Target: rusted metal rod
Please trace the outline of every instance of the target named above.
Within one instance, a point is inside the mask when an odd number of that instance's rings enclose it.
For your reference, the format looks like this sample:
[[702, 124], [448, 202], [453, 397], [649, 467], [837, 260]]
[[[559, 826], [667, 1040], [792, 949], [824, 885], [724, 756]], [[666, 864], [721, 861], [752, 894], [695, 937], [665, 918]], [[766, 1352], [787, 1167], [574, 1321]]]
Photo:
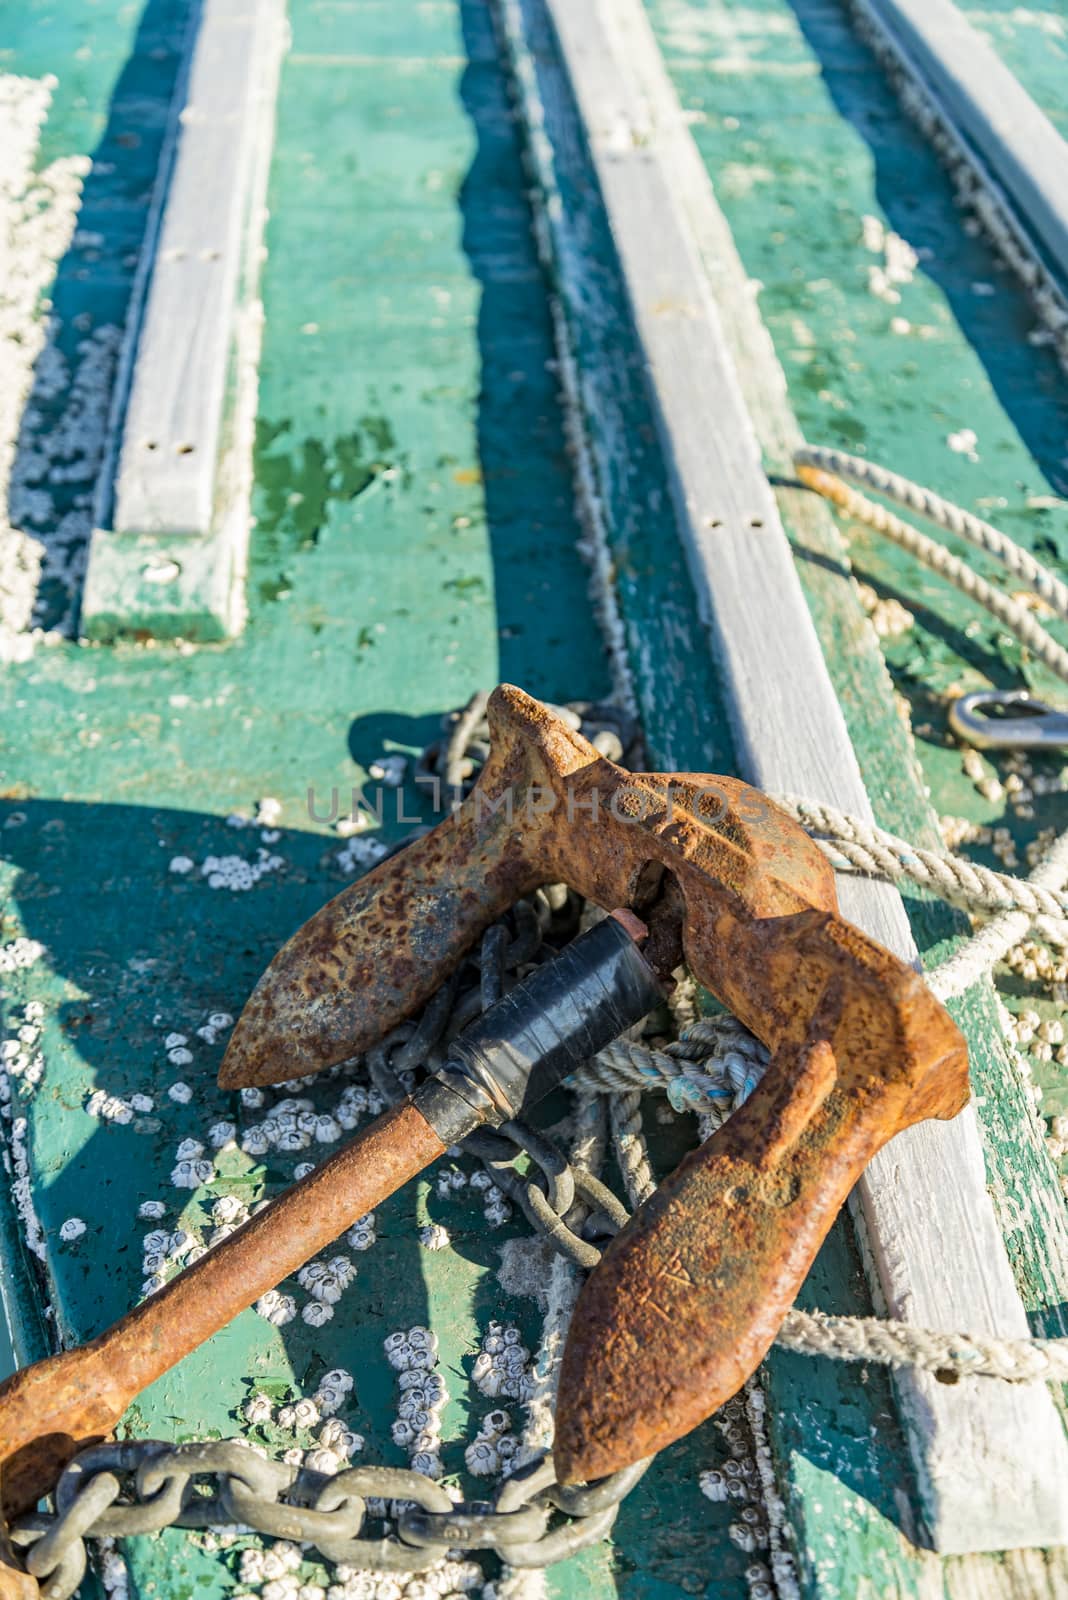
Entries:
[[109, 1436], [136, 1395], [377, 1205], [442, 1153], [445, 1144], [410, 1101], [392, 1110], [92, 1342], [19, 1371], [0, 1388], [0, 1480], [6, 1519], [27, 1509], [52, 1488], [64, 1466], [80, 1449]]
[[393, 1109], [91, 1343], [23, 1369], [0, 1387], [0, 1480], [3, 1514], [8, 1519], [48, 1492], [74, 1453], [110, 1434], [135, 1396], [433, 1161], [449, 1146], [478, 1127], [508, 1121], [542, 1098], [587, 1057], [647, 1014], [663, 995], [661, 981], [637, 949], [649, 932], [641, 921], [623, 909], [592, 928], [491, 1007], [457, 1039], [443, 1068], [420, 1085], [412, 1099]]

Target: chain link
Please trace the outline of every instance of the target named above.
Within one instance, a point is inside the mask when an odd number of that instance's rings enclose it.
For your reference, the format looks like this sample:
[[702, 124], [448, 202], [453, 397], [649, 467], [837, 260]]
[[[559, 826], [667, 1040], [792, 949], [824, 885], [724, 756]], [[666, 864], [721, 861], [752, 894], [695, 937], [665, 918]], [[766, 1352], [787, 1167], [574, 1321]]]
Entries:
[[[221, 1441], [172, 1445], [153, 1440], [107, 1443], [84, 1450], [66, 1469], [56, 1489], [56, 1513], [32, 1513], [15, 1521], [10, 1540], [41, 1587], [42, 1600], [68, 1600], [86, 1573], [86, 1538], [154, 1534], [167, 1527], [255, 1532], [312, 1546], [326, 1562], [382, 1571], [417, 1573], [453, 1550], [491, 1550], [512, 1567], [542, 1567], [566, 1558], [603, 1537], [614, 1522], [620, 1503], [646, 1469], [645, 1461], [585, 1490], [557, 1485], [550, 1455], [538, 1456], [503, 1481], [490, 1501], [454, 1501], [445, 1487], [415, 1471], [364, 1465], [330, 1475], [264, 1458], [243, 1439]], [[368, 1502], [386, 1502], [392, 1518], [372, 1515]]]
[[[560, 1486], [546, 1452], [511, 1471], [488, 1501], [454, 1501], [444, 1486], [413, 1470], [364, 1465], [329, 1475], [266, 1458], [244, 1439], [174, 1445], [153, 1440], [104, 1443], [81, 1452], [68, 1466], [55, 1489], [55, 1512], [24, 1515], [9, 1530], [12, 1543], [41, 1587], [42, 1600], [68, 1600], [86, 1573], [86, 1539], [154, 1534], [167, 1527], [250, 1531], [311, 1545], [327, 1563], [381, 1571], [419, 1572], [452, 1550], [490, 1550], [513, 1568], [549, 1566], [606, 1537], [625, 1498], [650, 1464], [645, 1461], [586, 1488]], [[366, 1053], [365, 1063], [373, 1085], [387, 1103], [395, 1103], [444, 1062], [453, 1038], [535, 966], [552, 957], [579, 930], [584, 903], [564, 885], [552, 885], [517, 903], [427, 1004], [419, 1021], [402, 1024]], [[468, 1136], [461, 1148], [480, 1160], [492, 1181], [561, 1255], [583, 1270], [597, 1265], [604, 1244], [630, 1217], [616, 1195], [588, 1171], [573, 1165], [551, 1139], [518, 1119]], [[443, 781], [458, 799], [470, 791], [490, 747], [483, 693], [445, 720], [444, 738], [424, 751], [416, 771]], [[611, 706], [579, 702], [557, 709], [608, 758], [632, 763], [638, 748], [635, 721]], [[389, 1520], [373, 1515], [382, 1501], [393, 1513]], [[419, 828], [395, 849], [427, 830]]]

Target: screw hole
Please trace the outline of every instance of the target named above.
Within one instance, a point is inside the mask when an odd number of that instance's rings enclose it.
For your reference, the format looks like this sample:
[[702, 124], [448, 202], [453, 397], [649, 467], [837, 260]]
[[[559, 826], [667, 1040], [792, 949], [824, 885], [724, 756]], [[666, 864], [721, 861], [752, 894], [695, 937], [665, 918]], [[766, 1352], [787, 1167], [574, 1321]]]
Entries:
[[153, 451], [158, 448], [158, 442], [152, 439], [147, 439], [143, 441], [143, 446], [146, 450]]
[[749, 524], [751, 528], [758, 529], [763, 528], [764, 524], [763, 519], [755, 517], [749, 518]]
[[722, 527], [723, 525], [722, 519], [715, 517], [710, 517], [706, 519], [706, 525], [711, 529], [717, 529]]
[[192, 443], [186, 442], [182, 442], [175, 446], [175, 452], [180, 455], [186, 455], [194, 453], [195, 447]]

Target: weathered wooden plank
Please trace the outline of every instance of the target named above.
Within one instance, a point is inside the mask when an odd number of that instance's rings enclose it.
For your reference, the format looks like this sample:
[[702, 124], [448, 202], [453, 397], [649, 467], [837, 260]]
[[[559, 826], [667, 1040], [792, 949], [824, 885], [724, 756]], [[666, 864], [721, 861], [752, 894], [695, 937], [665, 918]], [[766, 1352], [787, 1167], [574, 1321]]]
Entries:
[[129, 327], [129, 393], [114, 422], [118, 441], [114, 480], [104, 474], [82, 608], [82, 632], [95, 640], [131, 633], [213, 639], [225, 637], [241, 627], [260, 321], [256, 292], [283, 16], [283, 0], [205, 0], [177, 120], [173, 163], [162, 167], [159, 182], [167, 190], [157, 237], [145, 244], [154, 253], [142, 315], [132, 312]]
[[862, 0], [864, 14], [883, 32], [903, 62], [933, 94], [950, 124], [962, 134], [1000, 185], [1007, 200], [1063, 276], [1068, 279], [1068, 144], [1014, 75], [950, 0]]
[[[682, 145], [692, 148], [640, 5], [617, 0], [609, 20], [597, 4], [575, 8], [550, 0], [550, 10], [583, 120], [630, 295], [695, 586], [735, 714], [736, 741], [745, 776], [768, 789], [800, 789], [870, 816], [868, 800], [789, 551], [696, 247], [691, 222], [694, 212], [716, 204], [699, 158], [681, 159]], [[932, 1125], [895, 1141], [858, 1187], [879, 1291], [889, 1312], [918, 1322], [1022, 1334], [1028, 1329], [985, 1187], [978, 1129], [970, 1111], [951, 1125]], [[910, 1375], [899, 1385], [933, 1544], [947, 1553], [1057, 1543], [1068, 1539], [1064, 1436], [1051, 1400], [1044, 1390], [977, 1390], [974, 1383], [950, 1389]], [[905, 956], [916, 954], [899, 896], [873, 885], [852, 884], [842, 896], [845, 913]]]
[[[51, 1250], [52, 1301], [67, 1332], [90, 1337], [138, 1296], [144, 1223], [134, 1215], [142, 1197], [163, 1197], [174, 1226], [210, 1229], [212, 1201], [252, 1164], [237, 1156], [219, 1185], [197, 1194], [170, 1186], [177, 1142], [228, 1116], [244, 1129], [264, 1116], [214, 1088], [219, 1052], [193, 1031], [218, 1007], [236, 1013], [276, 945], [346, 881], [335, 834], [308, 821], [307, 785], [326, 795], [338, 774], [437, 735], [439, 713], [502, 676], [547, 699], [612, 696], [602, 641], [589, 616], [543, 281], [529, 234], [517, 140], [483, 5], [397, 0], [390, 6], [293, 8], [296, 36], [318, 55], [347, 41], [378, 58], [359, 73], [285, 61], [272, 189], [271, 255], [265, 265], [257, 535], [250, 548], [250, 621], [237, 649], [117, 651], [59, 646], [0, 681], [4, 734], [19, 745], [18, 780], [23, 826], [2, 829], [4, 941], [31, 924], [49, 951], [17, 984], [46, 1005], [48, 1084], [29, 1109], [36, 1197], [48, 1224], [77, 1212], [89, 1225], [79, 1242]], [[378, 1218], [378, 1244], [360, 1257], [352, 1298], [325, 1328], [245, 1316], [144, 1398], [127, 1422], [131, 1433], [172, 1439], [248, 1433], [243, 1407], [251, 1388], [312, 1390], [322, 1369], [343, 1366], [358, 1375], [347, 1417], [367, 1440], [359, 1461], [406, 1464], [391, 1436], [398, 1390], [381, 1345], [388, 1330], [423, 1322], [439, 1330], [452, 1399], [442, 1425], [450, 1478], [486, 1412], [501, 1405], [463, 1380], [490, 1317], [516, 1321], [532, 1349], [540, 1336], [538, 1253], [522, 1216], [491, 1230], [471, 1185], [443, 1200], [432, 1181], [412, 1187]], [[699, 1491], [699, 1472], [724, 1465], [728, 1445], [712, 1424], [653, 1464], [606, 1540], [527, 1583], [557, 1600], [685, 1600], [715, 1575], [716, 1600], [745, 1600], [749, 1556], [727, 1537], [740, 1503], [711, 1504]], [[682, 765], [722, 730], [713, 674], [678, 546], [635, 593], [632, 629], [650, 655], [674, 631], [675, 700], [658, 656], [661, 721], [649, 727]], [[123, 1544], [132, 1594], [230, 1600], [243, 1540], [214, 1550], [178, 1531]], [[199, 867], [207, 854], [258, 857], [259, 829], [231, 829], [222, 817], [267, 794], [282, 801], [284, 836], [268, 848], [286, 862], [244, 894], [212, 889]], [[90, 1121], [81, 1108], [94, 1086], [154, 1094], [157, 1129]], [[172, 1067], [162, 1044], [170, 1027], [188, 1029], [195, 1065]], [[444, 66], [410, 74], [403, 55], [418, 34], [422, 54], [440, 38]], [[300, 1152], [252, 1168], [269, 1193], [289, 1179]], [[681, 1157], [687, 1128], [657, 1129], [664, 1167]], [[452, 1246], [428, 1251], [418, 1232], [441, 1221]], [[419, 814], [420, 786], [409, 781], [396, 815]], [[194, 1087], [188, 1105], [166, 1093], [177, 1075]], [[338, 1087], [323, 1079], [308, 1094], [332, 1106]], [[279, 1456], [295, 1439], [272, 1429], [267, 1448]], [[303, 1574], [324, 1587], [340, 1580], [316, 1565]], [[177, 853], [197, 863], [185, 876], [167, 869]], [[111, 13], [88, 35], [97, 58]], [[632, 481], [635, 501], [657, 490]], [[462, 1480], [476, 1496], [487, 1479]]]

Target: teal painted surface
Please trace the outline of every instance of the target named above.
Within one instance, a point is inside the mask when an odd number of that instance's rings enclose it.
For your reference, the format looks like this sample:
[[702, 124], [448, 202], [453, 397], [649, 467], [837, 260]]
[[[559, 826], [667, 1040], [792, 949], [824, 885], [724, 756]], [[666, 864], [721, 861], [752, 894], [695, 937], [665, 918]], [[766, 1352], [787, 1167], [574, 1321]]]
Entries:
[[[747, 270], [759, 285], [760, 306], [786, 374], [791, 402], [808, 437], [883, 461], [990, 517], [1063, 572], [1068, 564], [1065, 439], [1068, 389], [1047, 352], [1027, 339], [1035, 320], [1012, 280], [961, 226], [945, 176], [901, 112], [869, 53], [855, 41], [842, 8], [806, 0], [744, 9], [656, 0], [649, 12]], [[777, 1356], [768, 1364], [770, 1419], [809, 1594], [974, 1594], [999, 1566], [1007, 1583], [1016, 1558], [940, 1563], [911, 1549], [909, 1477], [884, 1385], [878, 1377]], [[913, 613], [914, 627], [884, 645], [895, 688], [910, 713], [924, 779], [938, 812], [1009, 828], [1021, 856], [1039, 829], [1063, 820], [1063, 793], [1039, 796], [1032, 819], [978, 793], [945, 729], [945, 699], [954, 687], [1032, 685], [1056, 699], [1062, 695], [980, 611], [865, 529], [847, 529], [856, 576]], [[990, 1176], [1023, 1296], [1037, 1326], [1063, 1331], [1064, 1271], [1034, 1229], [1039, 1194], [1061, 1205], [1048, 1165], [1023, 1152], [1012, 1131], [1030, 1113], [988, 1014], [971, 1004], [960, 1011], [972, 1042], [972, 1069], [988, 1140]], [[850, 639], [830, 632], [817, 562], [796, 528], [791, 529], [854, 740], [880, 819], [909, 835], [920, 825], [897, 743], [877, 733], [882, 711], [860, 698], [849, 668]], [[903, 236], [919, 257], [908, 281], [890, 285], [895, 300], [873, 292], [872, 267], [886, 268], [886, 256], [865, 245], [865, 216]], [[836, 1270], [829, 1252], [804, 1289], [805, 1300], [825, 1307], [837, 1295], [865, 1299], [840, 1233]], [[927, 959], [935, 960], [953, 922], [909, 898], [914, 930]], [[1033, 1067], [1046, 1089], [1043, 1111], [1059, 1110], [1067, 1081], [1063, 1064]], [[1010, 1004], [1054, 1011], [1033, 985], [1011, 984]], [[967, 427], [976, 431], [975, 453], [952, 449], [948, 439]], [[1017, 1578], [1026, 1591], [1063, 1577], [1036, 1578], [1042, 1563]], [[1039, 773], [1055, 778], [1061, 762], [1035, 763]], [[1007, 776], [1003, 758], [982, 770]]]
[[[23, 932], [48, 946], [45, 959], [5, 983], [11, 1016], [30, 997], [44, 1001], [47, 1076], [29, 1108], [40, 1217], [51, 1237], [48, 1292], [61, 1328], [92, 1334], [140, 1292], [141, 1199], [164, 1198], [167, 1225], [204, 1233], [213, 1193], [270, 1193], [303, 1157], [222, 1157], [217, 1182], [194, 1196], [169, 1185], [177, 1144], [236, 1107], [213, 1087], [222, 1044], [195, 1036], [212, 1011], [235, 1011], [278, 942], [344, 880], [337, 841], [308, 822], [305, 791], [358, 782], [376, 755], [419, 747], [443, 710], [501, 675], [554, 698], [607, 693], [609, 674], [588, 612], [541, 277], [530, 242], [515, 137], [482, 7], [443, 0], [400, 6], [302, 1], [283, 78], [271, 203], [249, 633], [222, 651], [43, 649], [0, 683], [5, 831], [2, 943]], [[960, 236], [940, 177], [832, 10], [796, 16], [775, 4], [746, 14], [675, 6], [658, 15], [681, 93], [710, 119], [697, 129], [789, 373], [794, 402], [811, 436], [868, 448], [963, 498], [997, 492], [1010, 530], [1064, 542], [1065, 514], [1024, 504], [1059, 479], [1065, 413], [1053, 367], [1025, 341], [1027, 313], [980, 247]], [[367, 1436], [366, 1459], [404, 1461], [387, 1436], [395, 1395], [379, 1349], [384, 1332], [434, 1316], [452, 1401], [445, 1417], [445, 1466], [454, 1471], [486, 1403], [463, 1387], [481, 1326], [503, 1308], [534, 1338], [534, 1303], [500, 1296], [497, 1247], [519, 1227], [488, 1233], [470, 1191], [446, 1201], [424, 1183], [381, 1210], [377, 1243], [326, 1331], [295, 1322], [276, 1333], [251, 1312], [144, 1398], [129, 1424], [172, 1437], [240, 1428], [238, 1410], [253, 1384], [295, 1393], [339, 1361], [358, 1374], [350, 1420]], [[113, 170], [90, 178], [93, 215], [113, 243], [95, 263], [73, 252], [60, 272], [61, 315], [120, 316], [152, 143], [129, 125], [157, 126], [183, 13], [153, 1], [143, 14], [38, 7], [1, 34], [16, 44], [2, 68], [61, 76], [41, 159], [100, 146]], [[893, 1594], [917, 1591], [922, 1572], [901, 1555], [902, 1502], [885, 1491], [904, 1471], [887, 1384], [876, 1374], [782, 1359], [773, 1378], [780, 1452], [791, 1458], [792, 1507], [815, 1561], [849, 1592], [864, 1579]], [[617, 571], [634, 666], [658, 763], [730, 770], [730, 747], [669, 525], [656, 461], [634, 452], [610, 489]], [[748, 1560], [727, 1536], [732, 1512], [699, 1496], [696, 1472], [724, 1460], [720, 1434], [710, 1427], [667, 1455], [622, 1512], [615, 1549], [592, 1552], [552, 1574], [550, 1593], [740, 1596]], [[940, 673], [1015, 673], [1014, 652], [932, 587], [919, 632], [892, 648], [898, 684], [919, 706]], [[174, 1535], [134, 1553], [135, 1580], [143, 1593], [212, 1595], [235, 1586], [236, 1551], [208, 1552]], [[881, 200], [902, 233], [938, 248], [894, 309], [870, 298], [858, 219]], [[804, 1294], [824, 1310], [868, 1308], [847, 1232], [830, 1241]], [[170, 873], [174, 857], [255, 856], [260, 847], [284, 859], [246, 895], [211, 889], [202, 873]], [[922, 746], [941, 809], [984, 813], [954, 754], [929, 737]], [[122, 1128], [89, 1119], [83, 1101], [94, 1086], [154, 1095], [154, 1109]], [[865, 545], [865, 569], [882, 589], [917, 594], [925, 580]], [[226, 824], [268, 795], [282, 802], [282, 839]], [[616, 340], [583, 329], [585, 360], [630, 361], [621, 319]], [[979, 466], [949, 452], [943, 436], [965, 425], [979, 431]], [[446, 1223], [455, 1249], [421, 1252], [414, 1231], [429, 1219]], [[624, 411], [637, 439], [650, 436], [637, 372]], [[187, 1034], [194, 1062], [171, 1064], [163, 1042], [172, 1029]], [[23, 1349], [42, 1348], [31, 1294], [24, 1296]], [[601, 295], [613, 295], [603, 238], [590, 248]], [[57, 1225], [76, 1214], [89, 1224], [81, 1240], [59, 1244]], [[180, 1078], [197, 1092], [183, 1107], [165, 1093]], [[823, 1497], [841, 1518], [804, 1525]], [[915, 332], [889, 333], [899, 309]]]
[[[3, 979], [9, 1030], [32, 999], [43, 1004], [44, 1083], [22, 1105], [48, 1266], [16, 1258], [14, 1225], [5, 1228], [5, 1271], [24, 1286], [21, 1355], [40, 1355], [52, 1335], [32, 1314], [43, 1303], [64, 1339], [92, 1336], [140, 1295], [142, 1238], [155, 1227], [209, 1235], [211, 1200], [225, 1192], [253, 1201], [275, 1190], [318, 1150], [261, 1159], [224, 1151], [212, 1182], [194, 1193], [171, 1185], [178, 1144], [226, 1116], [245, 1126], [263, 1117], [213, 1085], [224, 1042], [197, 1036], [213, 1012], [236, 1012], [278, 943], [346, 880], [341, 841], [308, 819], [307, 792], [359, 784], [378, 755], [417, 749], [437, 731], [437, 717], [480, 686], [507, 677], [548, 698], [601, 697], [611, 691], [606, 658], [589, 613], [542, 278], [531, 241], [516, 139], [483, 7], [469, 3], [293, 5], [293, 47], [283, 71], [271, 192], [248, 631], [222, 649], [45, 647], [0, 680], [1, 944], [25, 935], [47, 948], [36, 965]], [[533, 1300], [505, 1297], [496, 1279], [500, 1246], [526, 1228], [487, 1229], [472, 1191], [444, 1200], [424, 1181], [379, 1211], [376, 1247], [353, 1258], [360, 1274], [326, 1330], [296, 1321], [277, 1331], [251, 1311], [144, 1396], [127, 1419], [130, 1432], [178, 1438], [247, 1431], [239, 1410], [255, 1387], [281, 1399], [312, 1390], [323, 1371], [341, 1363], [358, 1378], [346, 1418], [367, 1438], [363, 1459], [405, 1464], [389, 1433], [397, 1396], [380, 1341], [395, 1328], [434, 1319], [451, 1400], [443, 1422], [445, 1471], [462, 1475], [463, 1447], [492, 1403], [466, 1385], [481, 1330], [493, 1315], [517, 1319], [532, 1345], [541, 1319]], [[95, 225], [116, 243], [91, 262], [73, 253], [60, 269], [57, 303], [76, 372], [73, 315], [111, 323], [121, 316], [151, 163], [149, 140], [131, 146], [126, 85], [138, 85], [137, 126], [160, 123], [183, 10], [151, 0], [143, 15], [39, 7], [2, 66], [60, 77], [41, 159], [99, 148], [105, 170], [89, 178]], [[711, 1426], [665, 1456], [622, 1513], [617, 1540], [554, 1571], [549, 1594], [740, 1597], [749, 1560], [726, 1536], [733, 1512], [700, 1496], [698, 1470], [723, 1463], [727, 1445]], [[138, 1594], [206, 1597], [238, 1588], [239, 1546], [216, 1552], [174, 1533], [129, 1547]], [[677, 557], [662, 588], [647, 589], [656, 529], [639, 529], [632, 540], [628, 578], [636, 602], [686, 638], [695, 625]], [[674, 680], [692, 752], [722, 747], [719, 712], [693, 649], [693, 673]], [[247, 894], [212, 889], [201, 867], [210, 856], [256, 860], [260, 852], [282, 858]], [[84, 1103], [93, 1088], [154, 1099], [125, 1126], [90, 1117]], [[280, 839], [227, 822], [269, 795], [282, 805]], [[450, 1228], [451, 1250], [422, 1251], [415, 1230], [430, 1220]], [[274, 1449], [313, 1441], [269, 1428], [259, 1436]], [[165, 1039], [183, 1033], [192, 1062], [171, 1062]], [[166, 1207], [161, 1222], [140, 1220], [138, 1206], [156, 1198]], [[57, 1230], [75, 1216], [87, 1232], [65, 1244]], [[336, 1084], [307, 1090], [319, 1107], [336, 1100]], [[683, 720], [674, 714], [655, 735], [665, 747]], [[193, 1087], [189, 1104], [168, 1097], [176, 1081]], [[61, 616], [71, 596], [55, 592], [48, 614]]]
[[0, 1321], [0, 1381], [9, 1376], [16, 1368], [16, 1364], [9, 1329], [5, 1321]]
[[989, 43], [1064, 137], [1068, 137], [1068, 18], [1062, 5], [1032, 8], [1015, 5], [1012, 0], [963, 0], [960, 8], [971, 24]]

